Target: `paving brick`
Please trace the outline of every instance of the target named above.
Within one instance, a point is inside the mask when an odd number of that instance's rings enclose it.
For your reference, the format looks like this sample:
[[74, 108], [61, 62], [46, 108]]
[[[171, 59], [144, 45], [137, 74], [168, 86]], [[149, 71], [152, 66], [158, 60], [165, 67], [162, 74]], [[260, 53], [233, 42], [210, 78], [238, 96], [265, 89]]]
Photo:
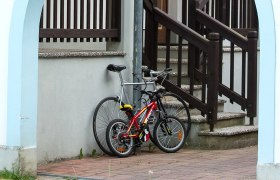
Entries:
[[[158, 150], [154, 152], [142, 152], [127, 158], [119, 158], [108, 156], [103, 156], [96, 158], [85, 158], [81, 160], [75, 159], [41, 165], [38, 166], [38, 173], [43, 173], [45, 176], [38, 176], [38, 180], [46, 180], [59, 179], [63, 176], [83, 177], [89, 179], [101, 179], [118, 180], [131, 179], [135, 180], [140, 179], [150, 179], [154, 180], [159, 179], [186, 179], [190, 180], [195, 179], [211, 179], [215, 180], [224, 179], [234, 179], [247, 180], [256, 179], [257, 147], [254, 146], [240, 149], [222, 150], [191, 150], [185, 149], [173, 154], [164, 153]], [[57, 177], [45, 175], [49, 174], [57, 176]]]

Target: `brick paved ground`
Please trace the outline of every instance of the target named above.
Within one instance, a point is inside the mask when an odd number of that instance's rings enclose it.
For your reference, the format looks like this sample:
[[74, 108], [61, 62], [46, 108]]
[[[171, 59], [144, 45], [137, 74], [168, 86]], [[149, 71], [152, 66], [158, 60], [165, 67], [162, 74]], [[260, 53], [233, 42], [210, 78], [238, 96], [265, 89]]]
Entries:
[[55, 163], [50, 163], [46, 165], [40, 165], [38, 168], [39, 179], [41, 180], [60, 179], [64, 179], [61, 177], [76, 177], [76, 179], [97, 179], [128, 180], [132, 179], [136, 180], [140, 179], [143, 180], [147, 179], [174, 180], [178, 179], [190, 180], [194, 179], [198, 180], [205, 179], [212, 179], [241, 180], [256, 179], [257, 148], [257, 146], [239, 149], [223, 150], [189, 150], [185, 149], [173, 154], [167, 154], [157, 150], [154, 152], [142, 152], [127, 158], [121, 158], [105, 156], [94, 158], [86, 158], [73, 160], [69, 160]]

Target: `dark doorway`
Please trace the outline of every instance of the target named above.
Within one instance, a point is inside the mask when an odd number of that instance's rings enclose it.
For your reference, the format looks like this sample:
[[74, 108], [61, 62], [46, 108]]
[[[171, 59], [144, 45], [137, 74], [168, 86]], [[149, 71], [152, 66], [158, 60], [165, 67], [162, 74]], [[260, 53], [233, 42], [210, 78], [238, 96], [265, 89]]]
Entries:
[[[166, 28], [160, 24], [159, 23], [158, 30], [158, 43], [161, 44], [165, 44], [166, 40]], [[168, 0], [157, 0], [157, 7], [158, 7], [165, 12], [168, 13]]]

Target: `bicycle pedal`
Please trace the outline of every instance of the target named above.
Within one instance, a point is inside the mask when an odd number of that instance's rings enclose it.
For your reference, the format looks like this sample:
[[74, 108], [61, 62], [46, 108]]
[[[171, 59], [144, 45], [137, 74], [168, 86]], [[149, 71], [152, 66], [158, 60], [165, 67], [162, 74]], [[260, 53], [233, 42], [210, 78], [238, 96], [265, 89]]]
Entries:
[[139, 139], [137, 141], [136, 139], [134, 146], [137, 147], [141, 147], [142, 143]]
[[143, 142], [136, 142], [134, 146], [137, 147], [141, 147], [142, 143]]

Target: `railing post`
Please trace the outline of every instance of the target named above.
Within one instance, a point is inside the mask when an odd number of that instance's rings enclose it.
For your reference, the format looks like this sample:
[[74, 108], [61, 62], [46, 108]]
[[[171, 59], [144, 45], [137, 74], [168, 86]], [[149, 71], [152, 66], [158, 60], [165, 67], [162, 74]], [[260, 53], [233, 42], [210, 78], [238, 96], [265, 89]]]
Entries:
[[[189, 43], [188, 49], [189, 47], [188, 56], [188, 73], [190, 80], [190, 94], [193, 95], [193, 91], [195, 76], [194, 78], [195, 62], [196, 49], [195, 46], [193, 44]], [[196, 9], [196, 4], [195, 0], [191, 0], [189, 1], [188, 12], [188, 25], [191, 29], [196, 30], [196, 17], [195, 13]]]
[[207, 116], [208, 123], [210, 124], [210, 132], [214, 131], [214, 124], [215, 124], [217, 120], [217, 116], [218, 96], [219, 74], [219, 54], [220, 56], [219, 49], [219, 34], [217, 33], [211, 33], [208, 35], [208, 39], [210, 40], [208, 52], [207, 73], [207, 85], [208, 89], [207, 98], [207, 107], [208, 111]]
[[[149, 67], [150, 69], [157, 70], [157, 44], [158, 38], [157, 40], [158, 34], [158, 23], [154, 20], [154, 16], [151, 8], [151, 11], [147, 10], [146, 11], [146, 17], [145, 36], [144, 56], [143, 63]], [[153, 7], [155, 2], [152, 0], [148, 1], [144, 1]]]
[[250, 125], [254, 125], [253, 118], [256, 117], [256, 111], [257, 91], [257, 36], [258, 36], [256, 31], [252, 31], [248, 33], [248, 75], [247, 88], [248, 86], [247, 97], [248, 101], [247, 106], [247, 116], [250, 117]]

